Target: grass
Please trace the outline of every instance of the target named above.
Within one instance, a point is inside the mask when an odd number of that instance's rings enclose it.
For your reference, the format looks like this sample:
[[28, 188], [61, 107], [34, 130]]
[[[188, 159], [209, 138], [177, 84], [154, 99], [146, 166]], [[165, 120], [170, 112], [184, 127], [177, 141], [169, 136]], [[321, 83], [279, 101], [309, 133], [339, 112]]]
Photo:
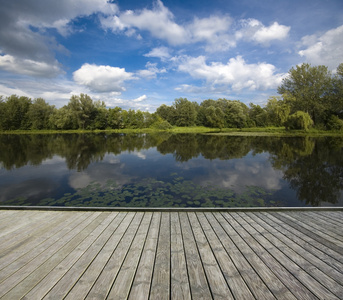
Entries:
[[283, 127], [270, 127], [238, 128], [211, 128], [200, 126], [194, 126], [192, 127], [174, 127], [168, 130], [159, 130], [154, 128], [132, 129], [120, 129], [98, 130], [26, 130], [4, 131], [0, 131], [0, 134], [42, 134], [79, 133], [99, 133], [103, 132], [110, 133], [156, 133], [160, 132], [183, 133], [197, 133], [221, 135], [250, 136], [343, 136], [343, 131], [330, 131], [320, 130], [313, 128], [307, 131], [301, 130], [287, 130]]

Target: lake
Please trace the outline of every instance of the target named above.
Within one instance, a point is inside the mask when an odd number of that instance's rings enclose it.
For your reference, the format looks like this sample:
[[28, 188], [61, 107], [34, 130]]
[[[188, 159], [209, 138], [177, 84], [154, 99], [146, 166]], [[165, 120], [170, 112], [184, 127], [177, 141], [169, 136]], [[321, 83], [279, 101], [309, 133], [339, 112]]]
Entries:
[[150, 134], [112, 134], [100, 133], [98, 134], [0, 135], [0, 205], [58, 206], [165, 207], [272, 207], [343, 206], [343, 137], [297, 137], [225, 136], [205, 134], [174, 134], [170, 133]]

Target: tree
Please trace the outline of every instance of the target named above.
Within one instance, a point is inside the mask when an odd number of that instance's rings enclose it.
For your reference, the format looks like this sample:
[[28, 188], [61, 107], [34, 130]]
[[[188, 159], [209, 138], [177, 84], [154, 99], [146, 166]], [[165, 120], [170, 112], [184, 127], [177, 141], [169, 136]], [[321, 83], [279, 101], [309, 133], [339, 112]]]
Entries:
[[80, 96], [73, 95], [70, 100], [68, 104], [68, 107], [70, 110], [75, 123], [76, 120], [79, 129], [90, 129], [91, 125], [94, 120], [96, 116], [96, 109], [95, 104], [91, 98], [91, 97], [86, 94], [81, 93]]
[[248, 112], [249, 110], [247, 106], [243, 103], [237, 100], [225, 100], [227, 101], [227, 105], [225, 110], [224, 110], [226, 121], [226, 123], [227, 127], [234, 128], [243, 128], [247, 126]]
[[22, 96], [20, 97], [16, 95], [12, 95], [7, 98], [5, 102], [3, 102], [1, 106], [2, 112], [2, 128], [5, 130], [19, 130], [17, 129], [25, 130], [30, 128], [30, 124], [28, 114], [29, 109], [32, 102], [30, 98]]
[[196, 109], [193, 103], [188, 100], [185, 98], [177, 98], [179, 99], [175, 99], [173, 106], [175, 108], [175, 112], [176, 120], [175, 125], [183, 127], [184, 126], [191, 126], [195, 125], [196, 115], [197, 117]]
[[175, 125], [176, 115], [175, 107], [173, 106], [167, 106], [166, 104], [162, 104], [161, 106], [157, 108], [156, 113], [162, 118], [168, 122], [172, 125]]
[[253, 123], [252, 126], [262, 127], [267, 126], [269, 121], [268, 119], [268, 115], [265, 109], [263, 109], [260, 105], [256, 105], [252, 103], [250, 103], [249, 106], [250, 106], [249, 113], [250, 122]]
[[55, 108], [54, 106], [50, 106], [45, 100], [41, 98], [36, 98], [30, 106], [28, 111], [28, 115], [29, 121], [31, 124], [31, 128], [39, 130], [44, 129], [51, 129], [52, 125], [50, 121], [50, 117], [52, 113], [53, 113]]
[[272, 125], [277, 126], [283, 126], [289, 115], [291, 110], [290, 105], [283, 100], [279, 97], [278, 97], [273, 96], [268, 99], [268, 102], [265, 109], [268, 115], [269, 120]]
[[113, 129], [121, 129], [123, 124], [122, 119], [122, 109], [118, 106], [114, 108], [109, 108], [108, 115], [108, 126]]
[[343, 118], [343, 63], [342, 63], [338, 66], [336, 74], [333, 79], [333, 89], [331, 97], [331, 110], [332, 114], [334, 114]]
[[332, 87], [332, 79], [327, 67], [322, 65], [313, 67], [309, 64], [304, 63], [300, 66], [292, 67], [289, 72], [287, 77], [283, 79], [281, 86], [278, 89], [278, 93], [292, 98], [294, 101], [287, 102], [291, 107], [291, 112], [303, 111], [309, 114], [313, 120], [315, 124], [320, 123], [326, 118], [325, 111], [330, 109], [329, 93]]
[[205, 112], [206, 118], [206, 122], [207, 126], [212, 127], [223, 129], [225, 122], [224, 118], [225, 116], [223, 112], [219, 107], [215, 108], [214, 106], [210, 106], [206, 108]]
[[289, 116], [285, 123], [286, 129], [299, 129], [306, 130], [306, 131], [313, 125], [313, 121], [308, 113], [302, 111], [298, 111], [293, 114]]

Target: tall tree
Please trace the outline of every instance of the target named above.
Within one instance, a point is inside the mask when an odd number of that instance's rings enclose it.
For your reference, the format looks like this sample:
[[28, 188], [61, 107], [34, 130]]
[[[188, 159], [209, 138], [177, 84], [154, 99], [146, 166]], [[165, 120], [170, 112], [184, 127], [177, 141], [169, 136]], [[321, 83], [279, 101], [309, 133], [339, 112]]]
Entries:
[[289, 104], [287, 104], [285, 100], [283, 100], [279, 97], [278, 97], [273, 96], [268, 99], [268, 102], [265, 108], [266, 112], [268, 113], [268, 117], [270, 121], [271, 124], [275, 126], [283, 126], [289, 115], [291, 109]]
[[28, 111], [28, 115], [32, 130], [33, 129], [51, 129], [50, 117], [53, 112], [55, 108], [54, 106], [50, 106], [45, 100], [41, 98], [36, 98], [33, 102]]
[[175, 109], [176, 120], [175, 125], [180, 126], [191, 126], [195, 125], [195, 122], [197, 114], [194, 104], [185, 98], [177, 98], [179, 99], [175, 99], [173, 106]]
[[5, 100], [1, 105], [3, 110], [2, 115], [3, 119], [2, 120], [2, 126], [4, 130], [19, 130], [17, 129], [25, 130], [30, 128], [30, 124], [28, 114], [29, 109], [32, 102], [30, 98], [22, 96], [20, 97], [16, 95], [12, 95]]
[[289, 101], [291, 108], [291, 113], [293, 113], [300, 110], [308, 113], [311, 117], [315, 124], [321, 123], [326, 118], [325, 114], [326, 110], [330, 109], [329, 95], [332, 87], [332, 79], [327, 67], [322, 65], [318, 66], [312, 66], [309, 64], [305, 63], [295, 68], [293, 66], [289, 72], [287, 77], [284, 78], [281, 85], [278, 89], [278, 93], [284, 95], [294, 101]]

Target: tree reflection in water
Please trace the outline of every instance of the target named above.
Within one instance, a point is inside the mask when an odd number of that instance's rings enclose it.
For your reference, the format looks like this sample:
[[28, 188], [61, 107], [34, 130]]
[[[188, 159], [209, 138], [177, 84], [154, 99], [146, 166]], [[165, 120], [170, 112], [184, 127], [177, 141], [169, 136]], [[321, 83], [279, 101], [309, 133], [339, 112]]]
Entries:
[[58, 156], [64, 159], [69, 170], [84, 171], [93, 163], [102, 161], [107, 154], [119, 155], [125, 152], [130, 153], [155, 148], [162, 155], [171, 154], [176, 162], [183, 163], [199, 157], [208, 160], [221, 160], [225, 161], [242, 158], [251, 153], [255, 155], [263, 153], [269, 153], [269, 159], [274, 169], [283, 171], [283, 178], [296, 193], [299, 200], [308, 205], [317, 206], [324, 202], [335, 204], [342, 197], [343, 185], [343, 137], [337, 137], [260, 137], [252, 137], [193, 134], [173, 134], [169, 133], [151, 134], [111, 134], [102, 133], [96, 134], [8, 135], [4, 134], [0, 135], [0, 161], [2, 169], [11, 170], [23, 167], [27, 165], [40, 166], [45, 160]]

